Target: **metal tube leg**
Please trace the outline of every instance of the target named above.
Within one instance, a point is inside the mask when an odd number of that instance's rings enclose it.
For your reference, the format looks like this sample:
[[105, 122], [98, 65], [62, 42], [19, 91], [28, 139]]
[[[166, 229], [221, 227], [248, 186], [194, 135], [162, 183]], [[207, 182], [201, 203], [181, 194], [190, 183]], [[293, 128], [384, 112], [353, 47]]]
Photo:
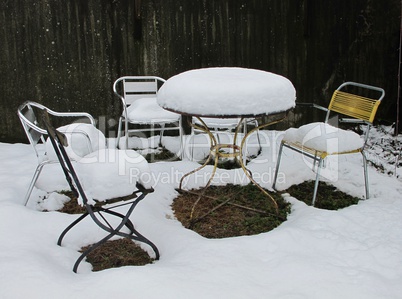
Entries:
[[29, 200], [31, 194], [38, 178], [41, 172], [43, 167], [46, 164], [39, 164], [36, 169], [34, 173], [33, 177], [30, 184], [24, 199], [25, 203], [23, 204], [26, 206]]
[[313, 207], [315, 205], [316, 197], [318, 189], [320, 176], [320, 172], [322, 167], [323, 167], [323, 163], [324, 159], [320, 159], [318, 165], [316, 177], [314, 188], [313, 195], [312, 203]]
[[116, 148], [119, 149], [120, 149], [120, 147], [119, 142], [121, 137], [122, 121], [122, 117], [119, 118], [118, 128], [116, 142]]
[[276, 189], [276, 183], [279, 170], [280, 164], [283, 148], [283, 143], [281, 142], [278, 155], [277, 162], [276, 166], [274, 179], [272, 187], [275, 191]]
[[362, 151], [361, 153], [363, 157], [363, 165], [364, 171], [365, 187], [366, 195], [366, 199], [369, 199], [369, 189], [368, 174], [367, 163], [367, 159], [364, 152]]
[[110, 234], [103, 238], [103, 239], [92, 245], [86, 250], [85, 250], [81, 255], [76, 261], [73, 267], [73, 272], [76, 273], [77, 273], [78, 267], [82, 260], [91, 252], [103, 244], [107, 241], [112, 237], [115, 235], [112, 233], [110, 233]]
[[191, 153], [191, 157], [190, 161], [194, 161], [194, 148], [195, 144], [194, 143], [191, 147], [191, 143], [192, 139], [194, 141], [195, 136], [193, 131], [192, 131], [188, 139], [188, 142], [187, 143], [190, 148]]
[[128, 140], [129, 136], [128, 131], [128, 122], [126, 118], [125, 120], [125, 149], [128, 149]]
[[76, 225], [86, 217], [89, 215], [87, 211], [86, 213], [83, 214], [68, 226], [61, 234], [58, 239], [57, 244], [57, 245], [61, 246], [62, 241], [64, 237], [67, 233], [69, 231]]
[[180, 126], [179, 132], [180, 146], [179, 153], [178, 157], [182, 160], [183, 160], [185, 152], [185, 148], [184, 135], [182, 131], [181, 124]]
[[[126, 237], [131, 239], [134, 240], [145, 243], [151, 247], [155, 254], [155, 259], [159, 261], [160, 255], [159, 251], [155, 244], [150, 241], [150, 240], [146, 238], [136, 230], [134, 228], [131, 235], [125, 236]], [[123, 235], [124, 237], [124, 233], [119, 233], [119, 235]]]
[[[161, 128], [160, 133], [159, 142], [158, 146], [162, 146], [162, 140], [165, 128], [165, 124], [161, 124]], [[154, 125], [153, 128], [154, 130]]]
[[180, 117], [179, 122], [179, 128], [180, 146], [180, 158], [182, 161], [185, 157], [185, 135], [182, 123], [182, 117]]

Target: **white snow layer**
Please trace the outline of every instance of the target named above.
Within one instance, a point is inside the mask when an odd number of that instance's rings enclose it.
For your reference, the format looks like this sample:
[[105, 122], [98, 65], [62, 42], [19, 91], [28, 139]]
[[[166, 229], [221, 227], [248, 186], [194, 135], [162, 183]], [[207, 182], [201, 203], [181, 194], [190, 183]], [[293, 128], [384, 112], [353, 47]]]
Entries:
[[294, 107], [296, 96], [296, 92], [294, 87], [288, 79], [282, 76], [268, 72], [259, 70], [227, 67], [225, 68], [213, 68], [199, 69], [187, 71], [172, 77], [167, 80], [160, 89], [157, 95], [158, 102], [162, 107], [175, 111], [192, 115], [214, 116], [235, 115], [250, 115], [269, 114], [285, 111]]

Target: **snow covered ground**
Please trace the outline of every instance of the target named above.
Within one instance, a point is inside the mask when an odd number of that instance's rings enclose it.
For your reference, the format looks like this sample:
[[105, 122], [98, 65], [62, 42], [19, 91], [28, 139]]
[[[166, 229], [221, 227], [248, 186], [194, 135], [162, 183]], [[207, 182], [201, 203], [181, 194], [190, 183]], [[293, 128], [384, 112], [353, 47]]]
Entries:
[[[139, 231], [155, 243], [161, 252], [160, 260], [147, 266], [114, 268], [92, 273], [90, 264], [82, 262], [77, 275], [72, 272], [72, 267], [79, 254], [79, 249], [100, 239], [104, 233], [89, 221], [70, 232], [61, 248], [56, 243], [59, 234], [78, 215], [68, 215], [56, 211], [44, 212], [40, 209], [56, 209], [65, 198], [53, 192], [41, 205], [36, 202], [45, 193], [35, 190], [27, 208], [23, 204], [23, 199], [37, 162], [30, 145], [0, 143], [0, 237], [0, 298], [118, 298], [218, 298], [222, 299], [251, 298], [344, 298], [402, 298], [402, 181], [392, 174], [398, 171], [380, 154], [382, 133], [375, 131], [372, 138], [373, 157], [391, 170], [391, 174], [382, 173], [373, 167], [369, 167], [371, 198], [339, 211], [321, 210], [307, 205], [290, 196], [285, 197], [293, 206], [287, 221], [272, 231], [257, 235], [213, 240], [204, 238], [185, 228], [174, 218], [170, 206], [177, 193], [175, 189], [181, 176], [196, 167], [198, 163], [187, 160], [150, 163], [151, 169], [157, 181], [155, 192], [142, 201], [133, 213], [133, 220]], [[364, 196], [363, 172], [360, 155], [351, 155], [326, 165], [337, 173], [329, 177], [335, 186], [347, 193], [357, 196]], [[264, 146], [261, 154], [248, 164], [257, 180], [266, 188], [270, 188], [277, 151], [282, 132], [264, 131]], [[281, 168], [282, 180], [278, 187], [284, 188], [315, 177], [300, 155], [286, 151]], [[239, 170], [219, 170], [213, 184], [247, 184], [246, 180]], [[192, 178], [185, 184], [189, 188], [202, 186], [212, 167], [206, 167], [196, 178]], [[173, 149], [179, 144], [174, 138], [165, 138], [165, 147]], [[51, 166], [43, 175], [43, 179], [56, 176]]]

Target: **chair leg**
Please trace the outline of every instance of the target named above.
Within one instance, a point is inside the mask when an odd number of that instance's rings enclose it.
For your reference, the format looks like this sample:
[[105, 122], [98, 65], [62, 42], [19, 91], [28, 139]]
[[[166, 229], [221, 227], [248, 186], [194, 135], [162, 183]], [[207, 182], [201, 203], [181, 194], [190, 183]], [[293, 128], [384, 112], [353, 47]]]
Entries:
[[160, 133], [159, 142], [158, 146], [162, 146], [162, 140], [165, 128], [165, 124], [161, 124], [161, 128]]
[[110, 233], [105, 237], [96, 243], [91, 245], [88, 249], [84, 251], [76, 261], [73, 267], [73, 272], [77, 274], [78, 267], [84, 258], [94, 250], [104, 244], [110, 239], [114, 236], [117, 235], [137, 241], [142, 242], [150, 246], [153, 250], [155, 254], [155, 259], [159, 261], [160, 255], [158, 248], [149, 240], [142, 235], [137, 231], [134, 228], [129, 235], [119, 231], [115, 231]]
[[122, 123], [122, 117], [119, 118], [118, 127], [117, 133], [116, 144], [116, 148], [119, 149], [120, 149], [120, 147], [119, 142], [121, 137]]
[[188, 139], [188, 146], [190, 147], [191, 155], [190, 161], [194, 161], [194, 143], [191, 147], [191, 140], [193, 140], [194, 142], [195, 135], [193, 131], [192, 131]]
[[131, 229], [131, 234], [126, 236], [125, 235], [125, 234], [121, 232], [117, 233], [122, 236], [124, 236], [133, 240], [135, 240], [146, 244], [150, 246], [154, 252], [155, 254], [155, 259], [159, 261], [160, 255], [159, 251], [155, 244], [138, 232], [137, 230], [133, 229], [132, 231]]
[[[258, 153], [258, 155], [261, 154], [262, 150], [262, 148], [260, 136], [259, 131], [261, 130], [256, 130], [256, 134], [259, 148]], [[254, 122], [254, 126], [256, 127], [260, 126], [258, 124], [258, 121], [256, 120], [252, 121]]]
[[179, 160], [183, 160], [184, 156], [185, 146], [184, 139], [184, 135], [182, 131], [181, 124], [179, 126], [179, 132], [180, 146], [178, 156], [181, 159]]
[[261, 154], [262, 150], [261, 140], [260, 137], [259, 130], [257, 130], [256, 133], [259, 146], [258, 155]]
[[[121, 214], [117, 212], [102, 208], [97, 212], [101, 213], [105, 213], [121, 218], [121, 222], [118, 226], [114, 228], [112, 227], [108, 228], [104, 225], [99, 226], [110, 233], [102, 239], [89, 247], [88, 249], [84, 251], [76, 261], [73, 267], [73, 271], [77, 274], [78, 267], [84, 258], [91, 252], [106, 242], [111, 238], [116, 235], [131, 239], [135, 241], [143, 242], [151, 247], [155, 254], [155, 259], [157, 260], [161, 257], [158, 248], [148, 239], [141, 234], [135, 229], [133, 224], [129, 218], [136, 205], [143, 197], [142, 197], [134, 203], [133, 203], [126, 215]], [[61, 234], [57, 242], [58, 245], [61, 246], [62, 241], [67, 232], [89, 215], [93, 218], [95, 217], [92, 211], [83, 214], [68, 226]], [[129, 229], [130, 233], [128, 234], [120, 231], [123, 226], [125, 226]], [[94, 222], [98, 224], [98, 220]]]
[[280, 164], [283, 148], [283, 143], [281, 142], [278, 154], [277, 162], [276, 165], [275, 174], [272, 187], [275, 191], [276, 189], [276, 183], [279, 170]]
[[76, 261], [73, 267], [73, 272], [76, 273], [77, 273], [78, 267], [82, 260], [91, 252], [108, 241], [114, 235], [112, 232], [105, 237], [96, 243], [92, 245], [80, 255], [80, 256]]
[[361, 152], [363, 159], [364, 177], [365, 181], [365, 185], [366, 199], [369, 199], [369, 187], [368, 174], [367, 163], [367, 159], [365, 154], [363, 151]]
[[128, 141], [129, 137], [128, 130], [128, 122], [126, 118], [125, 120], [125, 149], [128, 149]]
[[[97, 212], [102, 212], [118, 217], [122, 219], [123, 222], [125, 216], [117, 212], [113, 211], [109, 209], [107, 209], [99, 208], [101, 209]], [[134, 233], [135, 229], [134, 230], [134, 226], [130, 219], [127, 219], [126, 223], [124, 224], [130, 231]]]
[[323, 163], [324, 159], [319, 159], [319, 163], [318, 164], [316, 178], [314, 188], [313, 194], [312, 205], [313, 206], [315, 205], [316, 197], [318, 189], [320, 177], [320, 173], [322, 166], [323, 168]]
[[62, 241], [64, 237], [67, 233], [69, 231], [76, 225], [86, 217], [90, 214], [87, 212], [86, 212], [83, 214], [68, 226], [60, 235], [57, 242], [57, 245], [61, 246], [62, 242]]
[[43, 168], [43, 166], [47, 163], [42, 163], [38, 165], [35, 171], [31, 181], [24, 199], [24, 205], [26, 206], [28, 202], [34, 187], [39, 176]]

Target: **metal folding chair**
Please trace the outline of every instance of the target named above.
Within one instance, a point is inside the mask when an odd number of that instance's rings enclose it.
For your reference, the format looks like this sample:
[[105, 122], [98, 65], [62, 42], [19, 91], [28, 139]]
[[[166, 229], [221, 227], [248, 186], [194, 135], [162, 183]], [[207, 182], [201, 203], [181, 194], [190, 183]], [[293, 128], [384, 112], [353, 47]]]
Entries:
[[[41, 119], [37, 116], [43, 111], [47, 111], [48, 114], [59, 119], [63, 119], [69, 122], [76, 121], [76, 125], [87, 126], [86, 130], [78, 129], [69, 132], [68, 134], [74, 134], [84, 140], [85, 153], [88, 153], [100, 147], [105, 147], [105, 139], [102, 133], [95, 128], [95, 120], [90, 114], [83, 112], [57, 112], [50, 109], [41, 104], [32, 101], [28, 101], [19, 106], [17, 112], [23, 128], [29, 141], [32, 146], [38, 161], [38, 163], [24, 199], [25, 206], [27, 204], [31, 195], [33, 189], [39, 177], [44, 166], [53, 163], [58, 163], [56, 157], [53, 157], [45, 151], [38, 149], [38, 143], [46, 144], [47, 133], [46, 129], [41, 122]], [[87, 134], [90, 129], [96, 131], [97, 138], [94, 140]], [[66, 132], [68, 129], [66, 126]]]
[[[326, 117], [324, 123], [313, 123], [305, 125], [297, 129], [293, 128], [287, 130], [280, 145], [274, 179], [273, 188], [276, 189], [276, 183], [281, 159], [283, 152], [283, 146], [300, 153], [314, 161], [313, 168], [317, 162], [316, 176], [312, 202], [313, 206], [315, 203], [320, 177], [320, 171], [323, 167], [325, 158], [332, 155], [341, 155], [357, 153], [361, 153], [363, 158], [363, 163], [365, 183], [366, 199], [369, 199], [369, 189], [367, 167], [367, 161], [364, 150], [368, 137], [370, 128], [374, 120], [378, 108], [385, 94], [384, 90], [381, 88], [359, 83], [351, 82], [345, 82], [338, 87], [334, 92], [328, 108], [323, 107], [315, 104], [303, 104], [325, 111]], [[365, 125], [363, 139], [359, 134], [346, 130], [334, 127], [329, 124], [330, 117], [346, 116], [348, 118], [339, 118], [339, 123], [344, 123], [361, 125]]]
[[[81, 200], [83, 205], [86, 209], [86, 212], [70, 224], [61, 234], [56, 244], [61, 245], [64, 237], [71, 229], [88, 216], [95, 222], [95, 224], [108, 233], [104, 238], [92, 245], [82, 253], [73, 266], [73, 270], [76, 274], [80, 262], [91, 252], [103, 244], [114, 236], [121, 236], [136, 241], [143, 242], [151, 247], [155, 254], [155, 259], [159, 259], [159, 252], [157, 248], [153, 243], [138, 232], [130, 219], [132, 213], [139, 202], [144, 199], [147, 194], [153, 192], [153, 188], [145, 188], [138, 180], [136, 185], [137, 189], [132, 195], [132, 199], [127, 201], [121, 202], [112, 201], [98, 202], [93, 203], [87, 196], [76, 172], [65, 149], [67, 145], [67, 139], [65, 135], [52, 127], [45, 112], [44, 121], [50, 139], [66, 178], [74, 195]], [[129, 207], [125, 214], [113, 210], [125, 205], [128, 205]], [[116, 224], [106, 218], [111, 216], [121, 221]], [[126, 227], [129, 232], [122, 231]]]
[[[128, 139], [131, 134], [141, 132], [151, 132], [160, 131], [160, 136], [159, 143], [161, 143], [164, 131], [173, 130], [177, 131], [180, 138], [180, 150], [183, 144], [182, 135], [181, 115], [165, 110], [158, 105], [156, 95], [159, 89], [165, 81], [163, 78], [152, 76], [124, 76], [116, 80], [113, 85], [113, 90], [117, 97], [122, 101], [123, 111], [119, 119], [117, 137], [117, 148], [119, 148], [123, 125], [124, 126], [125, 148], [128, 149]], [[181, 156], [180, 152], [177, 156]]]

